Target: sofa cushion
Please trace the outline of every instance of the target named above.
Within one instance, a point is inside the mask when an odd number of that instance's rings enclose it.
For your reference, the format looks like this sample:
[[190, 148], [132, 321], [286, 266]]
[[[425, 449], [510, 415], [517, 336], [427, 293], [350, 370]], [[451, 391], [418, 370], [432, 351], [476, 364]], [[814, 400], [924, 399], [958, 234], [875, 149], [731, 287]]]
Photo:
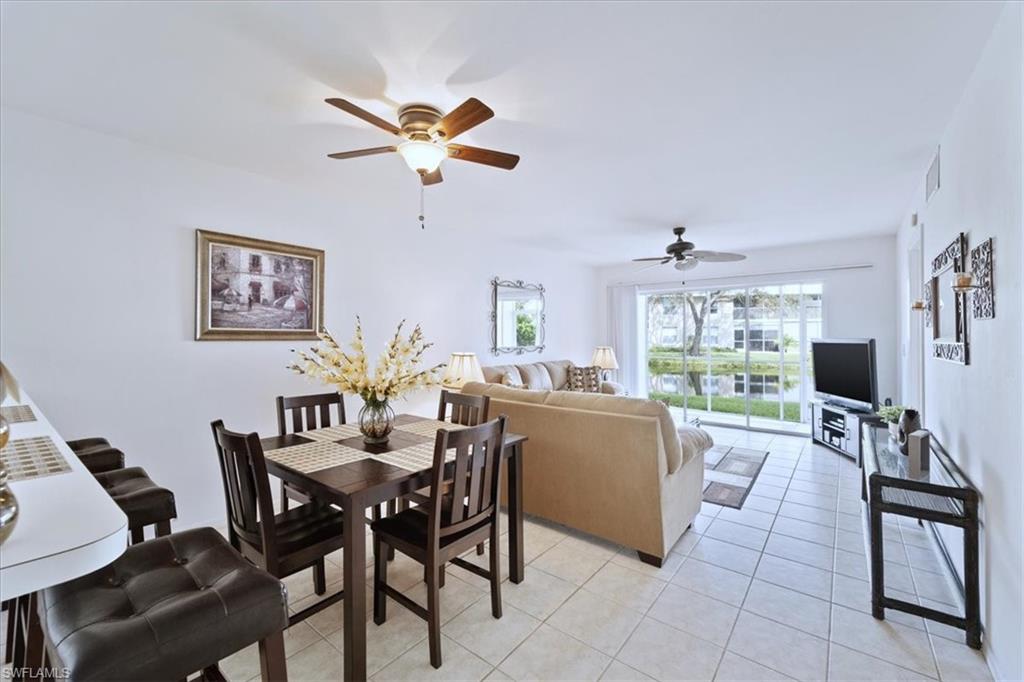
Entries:
[[494, 366], [486, 366], [482, 367], [485, 382], [490, 383], [503, 383], [503, 378], [506, 374], [510, 374], [517, 379], [517, 383], [523, 384], [522, 378], [517, 367], [513, 365], [496, 365]]
[[680, 444], [675, 424], [667, 407], [658, 401], [622, 396], [617, 396], [600, 393], [563, 392], [549, 392], [543, 404], [559, 407], [625, 415], [654, 417], [658, 419], [667, 461], [668, 473], [674, 473], [682, 467], [683, 459]]
[[569, 371], [573, 364], [570, 360], [560, 360], [558, 361], [545, 361], [541, 363], [547, 369], [552, 381], [553, 390], [566, 390], [569, 377]]
[[568, 374], [569, 376], [566, 390], [575, 392], [594, 393], [600, 392], [601, 379], [600, 378], [600, 369], [596, 367], [577, 367], [573, 366], [569, 370]]
[[[485, 395], [498, 400], [539, 404], [543, 404], [545, 399], [549, 392], [517, 388], [513, 388], [499, 384], [489, 383], [469, 382], [460, 389], [462, 393], [470, 395]], [[496, 413], [492, 409], [492, 414]]]
[[509, 371], [504, 374], [501, 379], [501, 384], [512, 388], [523, 389], [527, 387], [523, 384], [522, 385], [520, 375], [517, 370], [516, 372]]
[[517, 365], [522, 381], [529, 389], [536, 390], [553, 390], [553, 385], [551, 376], [547, 368], [541, 363], [530, 363], [532, 364]]

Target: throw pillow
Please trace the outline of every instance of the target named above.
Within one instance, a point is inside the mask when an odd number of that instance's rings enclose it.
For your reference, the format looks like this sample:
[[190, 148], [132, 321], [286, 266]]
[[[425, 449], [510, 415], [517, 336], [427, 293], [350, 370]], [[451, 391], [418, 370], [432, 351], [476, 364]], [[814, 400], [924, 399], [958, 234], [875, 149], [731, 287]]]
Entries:
[[568, 371], [568, 380], [566, 390], [575, 392], [594, 393], [600, 392], [601, 377], [600, 376], [600, 368], [596, 367], [581, 367], [571, 366]]
[[516, 388], [521, 389], [526, 388], [524, 384], [520, 383], [519, 378], [520, 377], [514, 376], [512, 372], [506, 372], [502, 377], [501, 382], [502, 384], [511, 388]]

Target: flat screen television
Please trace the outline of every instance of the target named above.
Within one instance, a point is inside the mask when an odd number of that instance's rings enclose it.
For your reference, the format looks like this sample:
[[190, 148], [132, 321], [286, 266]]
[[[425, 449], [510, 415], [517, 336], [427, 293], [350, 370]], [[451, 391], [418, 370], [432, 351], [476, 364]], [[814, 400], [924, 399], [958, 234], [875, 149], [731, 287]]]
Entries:
[[865, 411], [877, 411], [878, 406], [874, 339], [822, 339], [812, 341], [812, 357], [816, 397], [826, 401]]

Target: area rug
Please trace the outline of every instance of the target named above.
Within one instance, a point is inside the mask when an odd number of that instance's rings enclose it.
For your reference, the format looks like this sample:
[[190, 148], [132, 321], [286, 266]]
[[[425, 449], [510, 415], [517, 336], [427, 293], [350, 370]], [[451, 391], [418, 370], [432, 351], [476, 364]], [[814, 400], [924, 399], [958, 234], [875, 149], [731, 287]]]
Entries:
[[705, 465], [703, 497], [704, 501], [737, 509], [741, 509], [770, 452], [737, 447], [725, 446], [715, 446], [705, 454], [704, 467]]

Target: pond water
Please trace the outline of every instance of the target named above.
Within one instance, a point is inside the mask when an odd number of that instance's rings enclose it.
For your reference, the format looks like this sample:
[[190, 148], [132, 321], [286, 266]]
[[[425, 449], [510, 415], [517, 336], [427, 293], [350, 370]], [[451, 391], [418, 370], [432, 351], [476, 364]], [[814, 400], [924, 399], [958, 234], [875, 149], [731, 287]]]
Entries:
[[710, 377], [704, 372], [698, 372], [651, 374], [649, 388], [651, 392], [685, 395], [706, 395], [726, 397], [743, 397], [749, 393], [750, 397], [756, 399], [778, 399], [781, 387], [784, 401], [796, 401], [800, 399], [799, 376], [788, 377], [782, 382], [778, 374], [751, 374], [749, 388], [745, 385], [744, 374], [729, 371], [717, 372], [713, 369]]

